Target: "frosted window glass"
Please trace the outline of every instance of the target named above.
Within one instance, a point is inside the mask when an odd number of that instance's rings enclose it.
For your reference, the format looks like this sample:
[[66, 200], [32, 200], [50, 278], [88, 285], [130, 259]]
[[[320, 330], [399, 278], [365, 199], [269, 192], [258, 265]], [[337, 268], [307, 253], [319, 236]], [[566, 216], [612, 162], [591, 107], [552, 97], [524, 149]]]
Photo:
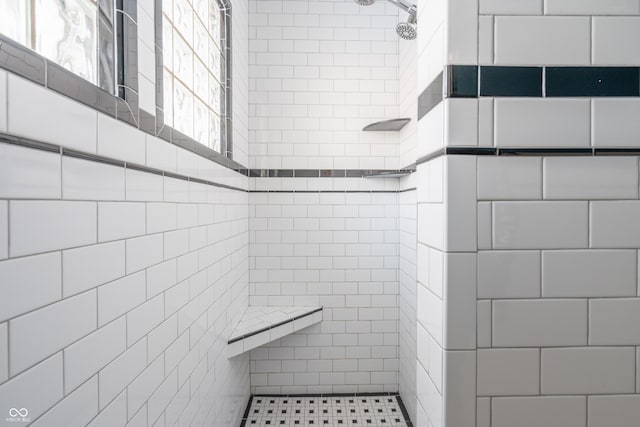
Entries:
[[0, 0], [0, 32], [21, 44], [26, 46], [30, 46], [30, 29], [28, 1], [24, 0]]
[[221, 10], [217, 0], [195, 0], [189, 1], [163, 0], [163, 28], [164, 106], [165, 123], [197, 141], [217, 151], [221, 150], [221, 115], [225, 92], [222, 80], [224, 59], [221, 53], [222, 40], [221, 21]]
[[97, 83], [97, 33], [96, 28], [97, 6], [92, 0], [37, 0], [35, 4], [35, 50], [67, 69], [92, 82]]

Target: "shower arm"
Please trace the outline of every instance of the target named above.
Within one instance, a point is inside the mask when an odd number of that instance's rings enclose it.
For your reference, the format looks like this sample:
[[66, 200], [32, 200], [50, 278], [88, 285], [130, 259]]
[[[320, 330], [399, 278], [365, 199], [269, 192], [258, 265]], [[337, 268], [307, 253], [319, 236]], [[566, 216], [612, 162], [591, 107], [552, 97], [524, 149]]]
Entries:
[[389, 2], [393, 4], [406, 12], [407, 12], [411, 14], [415, 14], [416, 7], [412, 4], [408, 4], [403, 0], [386, 0]]

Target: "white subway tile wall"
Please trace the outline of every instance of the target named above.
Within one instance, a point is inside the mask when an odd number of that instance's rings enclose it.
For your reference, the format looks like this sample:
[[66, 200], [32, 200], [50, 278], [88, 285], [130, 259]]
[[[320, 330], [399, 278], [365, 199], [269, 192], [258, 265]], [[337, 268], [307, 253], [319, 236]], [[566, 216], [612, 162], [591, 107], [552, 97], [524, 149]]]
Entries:
[[[249, 355], [227, 359], [227, 337], [248, 304], [249, 276], [248, 196], [245, 192], [166, 178], [159, 175], [7, 144], [0, 144], [0, 369], [0, 412], [6, 415], [12, 406], [26, 407], [34, 425], [161, 426], [174, 424], [236, 426], [249, 397]], [[246, 189], [248, 178], [99, 113], [65, 97], [3, 71], [0, 75], [0, 131], [154, 168]], [[234, 21], [246, 24], [234, 26], [234, 58], [238, 67], [234, 77], [234, 152], [236, 160], [247, 164], [248, 91], [246, 5], [234, 1]], [[153, 28], [149, 28], [154, 2], [139, 2], [138, 24], [146, 38], [139, 46], [154, 50]], [[140, 85], [141, 107], [155, 114], [155, 89], [145, 92]], [[146, 79], [155, 79], [155, 66], [140, 67]]]
[[[399, 109], [399, 72], [400, 44], [394, 28], [400, 19], [398, 8], [386, 2], [378, 2], [366, 8], [341, 0], [321, 2], [302, 2], [249, 0], [249, 141], [250, 147], [249, 166], [253, 168], [321, 169], [380, 169], [407, 166], [396, 164], [400, 138], [393, 132], [361, 132], [364, 126], [380, 120], [396, 118], [401, 111], [406, 114], [407, 108]], [[416, 102], [415, 86], [411, 86], [411, 106]], [[409, 82], [413, 75], [410, 71], [403, 74]], [[414, 107], [408, 118], [416, 113]]]
[[394, 193], [266, 193], [252, 193], [249, 197], [250, 219], [250, 305], [272, 305], [323, 306], [323, 322], [270, 343], [251, 352], [252, 392], [257, 393], [309, 393], [397, 391], [399, 362], [398, 256], [399, 246], [398, 215], [398, 195]]

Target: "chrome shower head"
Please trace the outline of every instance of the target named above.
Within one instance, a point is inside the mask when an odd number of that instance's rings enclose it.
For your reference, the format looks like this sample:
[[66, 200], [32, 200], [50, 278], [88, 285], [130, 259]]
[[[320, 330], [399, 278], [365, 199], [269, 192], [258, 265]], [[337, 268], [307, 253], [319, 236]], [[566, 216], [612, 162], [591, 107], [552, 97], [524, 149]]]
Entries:
[[415, 24], [408, 22], [401, 22], [397, 24], [396, 29], [397, 34], [403, 39], [408, 40], [414, 40], [417, 36], [417, 29]]
[[361, 6], [369, 6], [373, 4], [377, 0], [354, 0], [355, 2]]
[[412, 7], [408, 10], [409, 14], [407, 22], [401, 22], [397, 24], [396, 28], [396, 32], [402, 39], [409, 40], [414, 40], [417, 36], [416, 13], [415, 7]]

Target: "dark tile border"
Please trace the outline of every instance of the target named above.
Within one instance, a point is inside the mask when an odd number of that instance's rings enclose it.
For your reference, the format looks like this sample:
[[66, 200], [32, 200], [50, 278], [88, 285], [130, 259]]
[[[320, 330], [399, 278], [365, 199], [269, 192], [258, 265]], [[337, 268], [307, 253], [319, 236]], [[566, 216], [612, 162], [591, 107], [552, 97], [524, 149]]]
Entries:
[[457, 65], [446, 66], [445, 98], [511, 97], [640, 97], [640, 67], [633, 66], [625, 67], [536, 67]]
[[233, 338], [228, 340], [227, 344], [231, 344], [248, 338], [257, 335], [261, 333], [275, 328], [302, 318], [315, 314], [315, 313], [323, 311], [323, 306], [314, 310], [280, 322], [251, 332], [247, 334]]
[[397, 392], [365, 392], [361, 393], [339, 393], [313, 394], [251, 394], [241, 422], [240, 427], [247, 427], [246, 423], [248, 419], [251, 406], [254, 398], [262, 397], [264, 398], [277, 397], [281, 398], [283, 397], [295, 399], [296, 398], [315, 398], [354, 397], [395, 397], [404, 419], [408, 427], [414, 427], [414, 425], [410, 418], [400, 394]]
[[448, 155], [494, 156], [537, 156], [542, 157], [563, 156], [567, 157], [584, 156], [640, 156], [640, 147], [636, 148], [575, 148], [569, 147], [547, 148], [505, 148], [483, 147], [447, 147], [422, 157], [416, 161], [416, 165], [420, 165], [437, 158]]

